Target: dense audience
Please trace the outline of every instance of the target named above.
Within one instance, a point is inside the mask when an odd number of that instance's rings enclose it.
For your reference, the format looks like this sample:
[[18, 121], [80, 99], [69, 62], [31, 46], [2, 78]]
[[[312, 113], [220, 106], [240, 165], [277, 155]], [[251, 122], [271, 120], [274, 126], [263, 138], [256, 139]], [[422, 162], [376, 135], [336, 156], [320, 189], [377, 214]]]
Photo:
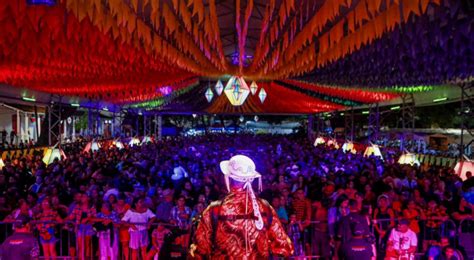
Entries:
[[[246, 154], [256, 162], [257, 170], [262, 173], [264, 188], [260, 196], [271, 202], [294, 243], [296, 256], [317, 255], [328, 260], [331, 256], [344, 258], [348, 237], [371, 237], [372, 254], [380, 258], [384, 255], [423, 252], [452, 255], [453, 250], [463, 251], [455, 242], [456, 226], [470, 222], [466, 232], [471, 232], [474, 207], [462, 198], [462, 180], [453, 174], [452, 169], [426, 166], [416, 167], [396, 164], [396, 158], [365, 157], [322, 145], [315, 148], [306, 138], [294, 136], [246, 135], [208, 135], [195, 137], [179, 137], [133, 147], [102, 149], [95, 152], [83, 152], [80, 144], [66, 148], [67, 159], [45, 165], [39, 156], [7, 159], [0, 175], [0, 219], [6, 222], [13, 221], [21, 214], [40, 222], [35, 225], [43, 256], [54, 258], [58, 252], [58, 240], [62, 240], [61, 246], [68, 245], [67, 254], [76, 255], [83, 259], [97, 255], [104, 259], [117, 259], [120, 255], [125, 259], [151, 259], [160, 254], [167, 240], [172, 237], [172, 243], [185, 249], [189, 243], [190, 235], [201, 213], [209, 203], [222, 197], [226, 192], [218, 163], [236, 154]], [[346, 221], [348, 216], [363, 219], [364, 226], [358, 229]], [[405, 234], [412, 234], [409, 246], [401, 245], [397, 239]], [[346, 233], [345, 224], [354, 232]]]

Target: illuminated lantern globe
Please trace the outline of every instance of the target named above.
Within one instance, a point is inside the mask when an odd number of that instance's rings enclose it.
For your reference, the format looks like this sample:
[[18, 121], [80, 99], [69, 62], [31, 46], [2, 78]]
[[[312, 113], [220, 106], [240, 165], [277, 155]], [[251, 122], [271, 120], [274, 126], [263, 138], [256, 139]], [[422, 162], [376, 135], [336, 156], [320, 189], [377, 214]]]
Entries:
[[0, 170], [2, 170], [5, 165], [1, 157], [0, 159]]
[[54, 161], [57, 157], [59, 160], [63, 160], [67, 158], [63, 150], [62, 149], [55, 146], [54, 147], [50, 147], [45, 150], [44, 154], [43, 159], [42, 159], [45, 164], [48, 165]]
[[258, 86], [255, 81], [253, 81], [250, 86], [250, 88], [252, 95], [255, 95], [258, 89]]
[[92, 141], [88, 143], [85, 147], [83, 151], [84, 152], [88, 153], [88, 152], [92, 151], [93, 152], [98, 151], [101, 147], [101, 146], [98, 142], [94, 141]]
[[418, 165], [419, 167], [420, 163], [419, 160], [416, 159], [416, 155], [411, 153], [405, 152], [407, 153], [402, 154], [399, 159], [398, 162], [398, 163], [402, 165], [407, 164], [412, 166], [414, 165]]
[[125, 148], [124, 147], [123, 143], [119, 140], [114, 140], [112, 143], [111, 147], [115, 147], [120, 150], [121, 149]]
[[152, 142], [152, 140], [150, 136], [145, 136], [142, 141], [141, 144], [146, 144], [150, 142]]
[[472, 172], [470, 173], [474, 174], [474, 162], [469, 160], [465, 160], [463, 161], [459, 161], [454, 168], [455, 173], [460, 177], [463, 181], [467, 179], [466, 174], [468, 172]]
[[351, 142], [345, 142], [342, 147], [343, 152], [347, 153], [348, 152], [355, 154], [356, 152], [356, 150], [353, 143]]
[[223, 90], [223, 85], [221, 81], [222, 80], [218, 80], [217, 84], [216, 82], [215, 90], [218, 96], [220, 96], [222, 94]]
[[138, 137], [134, 137], [130, 140], [129, 144], [131, 147], [135, 146], [139, 146], [141, 143]]
[[246, 83], [242, 77], [238, 77], [232, 76], [234, 77], [231, 77], [226, 86], [224, 90], [225, 95], [233, 106], [241, 106], [245, 101], [250, 93], [250, 90]]
[[383, 157], [379, 148], [378, 145], [370, 144], [372, 145], [368, 146], [364, 152], [363, 156], [366, 157], [373, 156], [380, 157], [383, 161]]
[[321, 145], [326, 143], [325, 139], [322, 137], [317, 137], [314, 143], [314, 147], [315, 146]]

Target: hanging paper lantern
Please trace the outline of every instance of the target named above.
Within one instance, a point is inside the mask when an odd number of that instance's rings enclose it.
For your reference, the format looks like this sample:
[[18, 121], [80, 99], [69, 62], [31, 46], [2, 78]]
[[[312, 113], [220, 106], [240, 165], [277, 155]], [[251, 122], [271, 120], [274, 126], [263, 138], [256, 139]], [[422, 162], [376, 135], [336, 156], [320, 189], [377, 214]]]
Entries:
[[139, 139], [138, 137], [134, 137], [130, 140], [129, 144], [131, 147], [135, 146], [139, 146], [141, 144]]
[[314, 147], [315, 146], [321, 145], [326, 143], [325, 139], [324, 138], [319, 136], [320, 137], [317, 137], [314, 143]]
[[114, 140], [112, 143], [111, 148], [114, 147], [115, 147], [120, 150], [124, 148], [124, 147], [123, 143], [119, 140]]
[[42, 159], [45, 164], [48, 165], [54, 161], [57, 157], [59, 160], [63, 160], [67, 158], [63, 150], [54, 146], [55, 147], [50, 147], [45, 150], [44, 154], [43, 159]]
[[258, 122], [259, 118], [256, 114], [254, 117], [254, 121], [257, 122]]
[[459, 176], [463, 181], [467, 179], [466, 173], [470, 171], [473, 175], [474, 173], [474, 162], [469, 160], [462, 160], [464, 161], [459, 161], [454, 168], [455, 174]]
[[244, 116], [240, 116], [239, 120], [241, 123], [244, 122]]
[[150, 136], [145, 136], [142, 140], [141, 144], [146, 144], [150, 142], [152, 142], [152, 140]]
[[399, 157], [398, 163], [402, 165], [404, 164], [408, 164], [412, 166], [415, 165], [420, 165], [420, 163], [418, 159], [416, 159], [416, 155], [408, 152], [407, 152], [403, 154]]
[[353, 143], [351, 142], [347, 142], [343, 144], [342, 148], [343, 152], [347, 153], [348, 152], [355, 154], [356, 152], [356, 150]]
[[210, 103], [213, 98], [214, 95], [211, 89], [212, 88], [208, 88], [206, 92], [205, 91], [205, 96], [208, 102]]
[[222, 94], [223, 90], [223, 85], [221, 81], [222, 80], [218, 80], [215, 86], [215, 90], [218, 96], [220, 96]]
[[0, 159], [0, 170], [2, 170], [5, 165], [1, 157]]
[[247, 98], [250, 93], [250, 90], [246, 83], [242, 77], [236, 77], [234, 76], [230, 78], [230, 79], [227, 83], [226, 88], [225, 86], [224, 92], [230, 102], [233, 106], [239, 106], [243, 104]]
[[257, 93], [258, 87], [258, 86], [255, 81], [253, 81], [250, 86], [250, 88], [252, 95], [255, 95], [256, 91]]
[[378, 145], [370, 144], [372, 145], [368, 146], [364, 152], [363, 156], [365, 157], [374, 156], [380, 157], [383, 161], [383, 157], [379, 148]]
[[101, 145], [97, 142], [93, 140], [94, 141], [89, 142], [85, 147], [83, 151], [84, 152], [88, 153], [88, 152], [92, 151], [93, 152], [98, 151], [101, 147]]
[[262, 104], [264, 102], [267, 96], [267, 94], [264, 88], [261, 88], [260, 92], [259, 93], [259, 98]]

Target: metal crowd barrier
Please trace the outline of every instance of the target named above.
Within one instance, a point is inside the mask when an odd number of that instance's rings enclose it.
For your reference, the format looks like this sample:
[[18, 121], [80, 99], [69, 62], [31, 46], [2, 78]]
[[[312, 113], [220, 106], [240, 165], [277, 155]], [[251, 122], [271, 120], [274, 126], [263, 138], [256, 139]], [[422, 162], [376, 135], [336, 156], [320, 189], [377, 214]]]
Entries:
[[[420, 230], [417, 234], [418, 242], [418, 249], [415, 258], [420, 259], [424, 258], [430, 244], [424, 245], [428, 248], [423, 248], [425, 241], [434, 241], [439, 242], [441, 237], [445, 237], [449, 239], [452, 245], [461, 246], [465, 249], [466, 253], [474, 259], [474, 220], [466, 220], [457, 225], [452, 219], [444, 220], [434, 218], [426, 220], [417, 220]], [[301, 233], [301, 237], [299, 241], [293, 241], [295, 245], [300, 244], [303, 248], [303, 254], [296, 253], [291, 259], [334, 259], [335, 252], [336, 241], [331, 241], [329, 237], [328, 229], [323, 225], [327, 225], [327, 222], [317, 221], [311, 221], [310, 226], [306, 228]], [[387, 231], [386, 235], [382, 238], [378, 235], [374, 228], [374, 224], [384, 224], [393, 221], [389, 219], [378, 219], [376, 220], [370, 220], [370, 232], [375, 240], [373, 251], [376, 255], [376, 259], [382, 259], [385, 254], [386, 246], [387, 241], [392, 228]], [[440, 221], [439, 226], [431, 230], [426, 228], [426, 222], [433, 220]], [[468, 243], [472, 249], [472, 255], [467, 249], [469, 248]], [[395, 225], [393, 228], [396, 228], [397, 223], [397, 219], [394, 219]], [[436, 234], [436, 238], [431, 236]]]
[[[55, 245], [57, 254], [57, 259], [91, 259], [100, 259], [98, 255], [99, 252], [97, 232], [92, 232], [88, 241], [77, 239], [77, 231], [79, 227], [72, 222], [55, 223], [55, 234], [58, 239]], [[330, 240], [326, 222], [318, 221], [311, 221], [309, 226], [302, 231], [299, 241], [292, 239], [295, 246], [301, 246], [302, 250], [298, 253], [290, 257], [290, 259], [333, 259], [335, 252], [335, 243]], [[467, 219], [462, 221], [457, 225], [453, 220], [449, 219], [441, 222], [435, 230], [438, 237], [434, 240], [439, 241], [439, 237], [448, 237], [454, 246], [462, 246], [469, 257], [474, 257], [474, 219]], [[177, 226], [164, 223], [152, 223], [147, 232], [149, 240], [149, 244], [148, 249], [152, 245], [151, 238], [151, 233], [158, 225], [162, 225], [171, 231], [165, 259], [180, 258], [185, 258], [189, 243], [190, 230], [180, 230]], [[418, 249], [416, 255], [416, 259], [423, 258], [427, 249], [422, 246], [427, 239], [431, 240], [432, 230], [428, 231], [426, 228], [426, 222], [434, 219], [427, 220], [419, 220], [420, 231], [418, 234]], [[382, 259], [385, 252], [384, 240], [379, 238], [374, 229], [374, 223], [381, 224], [390, 222], [390, 219], [378, 219], [376, 220], [370, 220], [370, 232], [376, 239], [373, 250], [378, 259]], [[0, 222], [0, 244], [13, 233], [13, 222]], [[119, 259], [133, 259], [125, 257], [123, 247], [125, 244], [120, 243], [120, 237], [118, 237], [119, 241], [118, 249]], [[124, 228], [128, 229], [128, 225], [147, 225], [144, 223], [116, 223], [118, 229], [117, 232], [120, 233], [120, 228]], [[47, 222], [33, 222], [32, 220], [31, 225], [34, 233], [39, 239], [39, 234], [36, 227], [41, 224], [51, 224]], [[79, 252], [79, 248], [86, 248], [86, 246], [90, 248], [94, 255], [90, 256], [84, 255], [85, 251]], [[82, 241], [82, 246], [78, 243]]]
[[[55, 248], [56, 256], [49, 259], [100, 259], [100, 253], [98, 232], [92, 224], [79, 225], [69, 222], [56, 223], [52, 222], [30, 221], [30, 227], [32, 232], [38, 239], [41, 255], [40, 259], [48, 259], [44, 257], [44, 251], [41, 244], [40, 236], [37, 226], [45, 224], [54, 224], [54, 236], [56, 237]], [[124, 247], [129, 242], [121, 243], [120, 238], [120, 229], [125, 229], [125, 233], [128, 233], [128, 228], [132, 225], [141, 226], [145, 225], [148, 226], [147, 230], [148, 240], [147, 253], [152, 245], [152, 240], [151, 235], [153, 230], [160, 225], [164, 226], [171, 231], [165, 243], [167, 247], [165, 254], [174, 257], [185, 257], [188, 246], [189, 230], [180, 230], [178, 226], [166, 223], [153, 223], [149, 225], [145, 223], [114, 223], [114, 232], [117, 232], [113, 238], [118, 240], [118, 250], [117, 248], [118, 257], [112, 259], [132, 259], [131, 255], [132, 251], [128, 249], [129, 257], [124, 256]], [[15, 222], [0, 222], [0, 244], [2, 244], [8, 237], [14, 233], [14, 226]], [[79, 239], [79, 230], [84, 231], [88, 238]], [[89, 248], [88, 253], [80, 248], [84, 249]], [[139, 249], [138, 255], [141, 255]]]

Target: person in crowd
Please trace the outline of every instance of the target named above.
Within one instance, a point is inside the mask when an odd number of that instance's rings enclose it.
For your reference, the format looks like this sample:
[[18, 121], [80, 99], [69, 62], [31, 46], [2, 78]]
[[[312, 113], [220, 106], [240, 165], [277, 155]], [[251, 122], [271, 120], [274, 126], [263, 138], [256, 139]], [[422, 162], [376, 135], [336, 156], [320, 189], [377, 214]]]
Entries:
[[278, 217], [279, 220], [280, 218], [281, 223], [285, 225], [288, 224], [288, 213], [285, 208], [281, 203], [281, 196], [274, 196], [272, 200], [272, 205], [276, 212]]
[[347, 196], [342, 193], [337, 199], [335, 205], [328, 210], [328, 228], [330, 239], [330, 243], [336, 253], [340, 255], [340, 241], [337, 241], [338, 225], [342, 218], [348, 215], [350, 211], [348, 206], [349, 200]]
[[342, 248], [342, 253], [343, 259], [350, 260], [371, 260], [373, 256], [372, 245], [372, 241], [367, 237], [367, 233], [366, 226], [363, 222], [360, 222], [354, 218], [355, 219], [348, 219], [348, 226], [350, 234], [350, 238], [343, 243]]
[[[149, 209], [146, 206], [143, 198], [136, 198], [134, 201], [134, 207], [128, 210], [122, 218], [121, 221], [129, 224], [130, 241], [129, 246], [131, 253], [131, 259], [139, 259], [139, 251], [142, 259], [146, 259], [147, 252], [146, 251], [149, 244], [148, 233], [148, 229], [151, 223], [153, 223], [156, 218], [154, 213]], [[130, 259], [127, 255], [125, 259]]]
[[152, 235], [152, 246], [150, 250], [147, 255], [147, 259], [149, 260], [154, 259], [159, 259], [160, 252], [163, 245], [165, 241], [166, 236], [172, 232], [168, 229], [167, 229], [165, 225], [160, 224], [153, 230]]
[[[427, 251], [426, 256], [428, 260], [451, 259], [456, 260], [460, 260], [464, 259], [463, 255], [460, 250], [458, 250], [450, 245], [450, 242], [448, 237], [441, 237], [439, 243], [433, 243], [429, 248]], [[447, 247], [449, 247], [448, 253], [449, 257], [447, 259], [445, 255]]]
[[304, 228], [302, 241], [309, 241], [309, 236], [307, 232], [306, 228], [309, 227], [311, 218], [311, 202], [310, 200], [306, 198], [305, 192], [303, 188], [298, 188], [293, 194], [293, 198], [291, 208], [295, 215], [296, 215], [297, 221], [301, 223], [302, 227]]
[[312, 233], [311, 241], [312, 247], [312, 251], [313, 255], [318, 255], [321, 259], [326, 260], [330, 259], [330, 240], [328, 230], [328, 211], [326, 206], [320, 198], [316, 198], [312, 204], [313, 211], [313, 215]]
[[90, 197], [85, 194], [82, 194], [81, 199], [81, 203], [76, 205], [76, 206], [68, 217], [68, 220], [74, 222], [76, 229], [76, 237], [78, 256], [81, 259], [88, 259], [92, 257], [92, 237], [95, 233], [92, 226], [92, 221], [96, 216], [96, 210], [90, 201]]
[[56, 249], [55, 244], [56, 246], [57, 239], [55, 235], [56, 231], [55, 228], [55, 224], [62, 222], [62, 220], [57, 212], [51, 207], [51, 203], [49, 198], [45, 198], [41, 203], [41, 212], [35, 217], [40, 223], [36, 226], [39, 232], [41, 245], [46, 259], [55, 259], [57, 255]]
[[389, 206], [389, 198], [385, 195], [381, 195], [377, 200], [378, 207], [374, 211], [374, 215], [373, 217], [375, 225], [374, 225], [377, 237], [379, 247], [383, 250], [385, 246], [390, 230], [395, 227], [395, 216], [393, 210]]
[[15, 219], [14, 230], [15, 230], [14, 234], [7, 238], [0, 247], [0, 259], [9, 260], [34, 260], [39, 258], [40, 250], [37, 239], [31, 231], [30, 220], [32, 219], [27, 215], [21, 214]]
[[191, 213], [192, 213], [190, 208], [186, 206], [186, 200], [184, 196], [180, 196], [177, 201], [176, 206], [173, 207], [171, 213], [171, 219], [170, 223], [177, 226], [179, 228], [180, 236], [180, 241], [182, 242], [182, 246], [185, 247], [189, 244], [189, 230], [191, 218]]
[[171, 220], [171, 212], [174, 206], [173, 199], [173, 191], [169, 189], [167, 189], [163, 191], [162, 195], [164, 199], [158, 206], [156, 211], [157, 213], [157, 217], [156, 215], [157, 220], [165, 223], [169, 223]]
[[302, 223], [298, 221], [297, 220], [296, 213], [291, 213], [289, 217], [289, 222], [287, 230], [287, 233], [293, 242], [294, 250], [293, 256], [297, 259], [303, 258], [305, 254], [304, 245], [303, 233], [304, 229]]
[[393, 229], [390, 234], [387, 244], [387, 249], [386, 258], [392, 260], [404, 259], [407, 260], [414, 260], [418, 244], [418, 239], [416, 233], [409, 229], [409, 221], [405, 219], [401, 219], [398, 224], [397, 228]]
[[105, 201], [100, 207], [100, 211], [101, 212], [97, 213], [94, 226], [97, 231], [97, 235], [99, 239], [99, 246], [100, 260], [109, 260], [118, 259], [119, 255], [118, 254], [118, 234], [117, 230], [116, 225], [120, 220], [117, 213], [113, 209], [111, 204]]
[[349, 207], [350, 211], [347, 215], [342, 218], [338, 224], [338, 229], [337, 237], [339, 242], [340, 240], [344, 248], [344, 244], [352, 239], [352, 232], [351, 225], [357, 224], [358, 236], [362, 236], [364, 239], [370, 235], [370, 231], [368, 223], [366, 217], [361, 214], [357, 200], [351, 199], [349, 202]]
[[223, 200], [212, 203], [203, 213], [202, 219], [197, 228], [190, 250], [190, 256], [200, 259], [204, 257], [219, 258], [251, 258], [259, 259], [268, 258], [270, 253], [286, 257], [294, 253], [293, 246], [274, 210], [268, 202], [257, 198], [251, 185], [254, 179], [260, 179], [261, 175], [256, 170], [255, 164], [249, 157], [242, 155], [235, 155], [231, 159], [220, 162], [220, 166], [229, 193]]
[[406, 206], [404, 210], [403, 211], [403, 218], [404, 218], [410, 221], [409, 226], [409, 228], [413, 231], [419, 236], [420, 232], [419, 220], [424, 218], [423, 212], [422, 208], [417, 205], [415, 201], [411, 200], [409, 201], [408, 201]]
[[435, 199], [431, 199], [428, 203], [426, 210], [424, 211], [425, 229], [425, 234], [423, 242], [423, 249], [426, 250], [430, 244], [434, 243], [440, 239], [441, 226], [448, 218], [447, 212], [440, 209]]
[[[130, 235], [128, 230], [129, 228], [125, 225], [120, 225], [119, 228], [119, 239], [122, 252], [123, 255], [128, 257], [129, 255], [129, 251]], [[130, 209], [130, 204], [126, 203], [122, 195], [121, 197], [119, 197], [116, 204], [115, 205], [114, 210], [117, 214], [120, 220], [121, 219], [122, 219], [127, 211]]]
[[16, 209], [4, 219], [5, 222], [14, 221], [21, 215], [28, 216], [29, 218], [33, 218], [34, 216], [33, 211], [31, 210], [29, 205], [28, 202], [22, 199], [22, 200], [19, 201], [19, 208]]

